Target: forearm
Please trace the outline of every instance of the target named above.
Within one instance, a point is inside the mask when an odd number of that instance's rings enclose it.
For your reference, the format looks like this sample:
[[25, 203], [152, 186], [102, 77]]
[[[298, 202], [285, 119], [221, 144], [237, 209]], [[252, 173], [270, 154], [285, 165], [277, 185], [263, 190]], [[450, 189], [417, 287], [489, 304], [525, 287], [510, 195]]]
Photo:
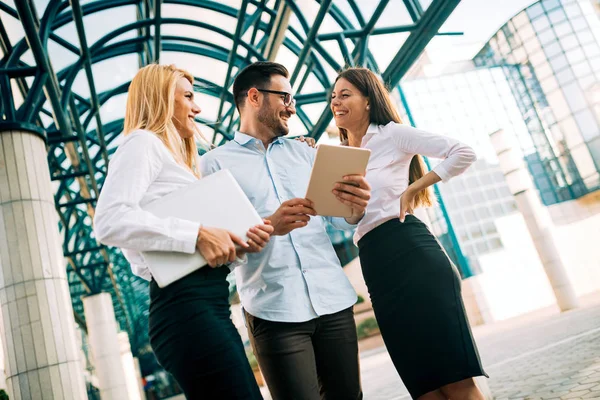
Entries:
[[426, 174], [410, 185], [406, 190], [412, 192], [417, 193], [441, 181], [442, 180], [439, 175], [434, 172], [435, 171], [431, 171]]

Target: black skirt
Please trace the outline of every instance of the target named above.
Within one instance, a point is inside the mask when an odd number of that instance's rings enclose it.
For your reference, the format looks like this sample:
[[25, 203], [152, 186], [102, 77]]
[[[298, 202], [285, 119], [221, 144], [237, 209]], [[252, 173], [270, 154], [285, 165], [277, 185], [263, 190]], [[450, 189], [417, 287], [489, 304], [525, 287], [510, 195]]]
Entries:
[[162, 289], [152, 280], [150, 287], [149, 335], [152, 348], [159, 363], [175, 378], [189, 400], [203, 399], [212, 400], [216, 399], [247, 400], [263, 399], [245, 354], [243, 344], [237, 330], [231, 320], [228, 298], [229, 292], [226, 277], [229, 271], [225, 266], [214, 269], [207, 266]]
[[412, 215], [407, 215], [404, 224], [395, 218], [382, 224], [365, 235], [358, 243], [362, 271], [366, 282], [383, 339], [393, 362], [406, 387], [414, 399], [443, 386], [475, 376], [487, 375], [483, 370], [461, 297], [461, 282], [459, 274], [437, 240], [424, 223]]

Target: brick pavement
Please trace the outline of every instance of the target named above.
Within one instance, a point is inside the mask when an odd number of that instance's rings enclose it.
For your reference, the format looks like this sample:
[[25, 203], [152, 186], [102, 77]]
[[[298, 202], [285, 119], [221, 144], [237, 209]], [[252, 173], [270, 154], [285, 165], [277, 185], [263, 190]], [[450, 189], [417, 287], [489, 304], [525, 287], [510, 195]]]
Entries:
[[[490, 376], [488, 383], [496, 400], [528, 399], [600, 399], [600, 292], [582, 299], [582, 308], [565, 313], [559, 313], [553, 308], [541, 310], [525, 316], [494, 324], [474, 328], [474, 334], [477, 340], [484, 367]], [[410, 399], [397, 374], [385, 349], [379, 348], [361, 353], [361, 369], [365, 400], [389, 400]]]

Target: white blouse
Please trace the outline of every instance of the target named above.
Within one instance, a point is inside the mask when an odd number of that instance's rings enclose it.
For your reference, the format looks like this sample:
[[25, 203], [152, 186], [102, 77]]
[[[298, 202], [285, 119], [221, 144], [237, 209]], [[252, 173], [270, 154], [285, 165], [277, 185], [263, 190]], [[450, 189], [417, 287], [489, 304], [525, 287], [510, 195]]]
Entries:
[[361, 147], [372, 150], [367, 169], [366, 178], [371, 188], [371, 196], [365, 215], [359, 223], [353, 240], [356, 244], [368, 232], [387, 221], [400, 216], [400, 196], [407, 188], [409, 184], [409, 169], [412, 158], [417, 154], [429, 157], [445, 159], [441, 163], [434, 167], [433, 171], [445, 182], [451, 178], [462, 173], [476, 160], [476, 156], [472, 148], [448, 136], [433, 134], [405, 125], [391, 122], [386, 125], [379, 125], [371, 124], [361, 142]]
[[94, 221], [94, 231], [98, 241], [104, 244], [121, 248], [125, 256], [130, 263], [134, 274], [148, 280], [152, 278], [140, 251], [170, 251], [194, 254], [200, 223], [174, 218], [159, 218], [146, 211], [142, 210], [143, 206], [179, 188], [190, 184], [197, 180], [193, 173], [176, 162], [173, 156], [159, 138], [150, 131], [139, 130], [127, 135], [112, 157], [109, 170], [96, 206]]

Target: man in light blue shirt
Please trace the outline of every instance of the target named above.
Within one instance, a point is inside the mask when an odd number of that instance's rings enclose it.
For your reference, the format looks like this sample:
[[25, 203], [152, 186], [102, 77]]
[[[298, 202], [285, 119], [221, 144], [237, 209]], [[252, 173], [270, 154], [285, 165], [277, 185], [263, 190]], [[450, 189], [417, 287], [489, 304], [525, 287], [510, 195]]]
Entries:
[[[287, 120], [295, 111], [287, 70], [281, 64], [262, 62], [252, 64], [239, 73], [234, 83], [233, 93], [241, 118], [240, 130], [232, 141], [204, 155], [201, 159], [201, 172], [204, 177], [221, 169], [229, 169], [261, 216], [271, 221], [275, 229], [270, 242], [261, 253], [248, 254], [248, 264], [235, 269], [238, 292], [245, 311], [250, 339], [256, 356], [274, 399], [311, 399], [329, 398], [354, 400], [362, 398], [359, 375], [357, 338], [352, 309], [357, 297], [341, 266], [325, 229], [325, 218], [317, 216], [310, 201], [304, 198], [316, 150], [303, 143], [282, 138], [288, 133]], [[351, 230], [364, 214], [371, 190], [363, 176], [354, 175], [335, 192], [339, 199], [352, 207], [354, 216], [347, 218], [327, 218], [336, 228]]]

